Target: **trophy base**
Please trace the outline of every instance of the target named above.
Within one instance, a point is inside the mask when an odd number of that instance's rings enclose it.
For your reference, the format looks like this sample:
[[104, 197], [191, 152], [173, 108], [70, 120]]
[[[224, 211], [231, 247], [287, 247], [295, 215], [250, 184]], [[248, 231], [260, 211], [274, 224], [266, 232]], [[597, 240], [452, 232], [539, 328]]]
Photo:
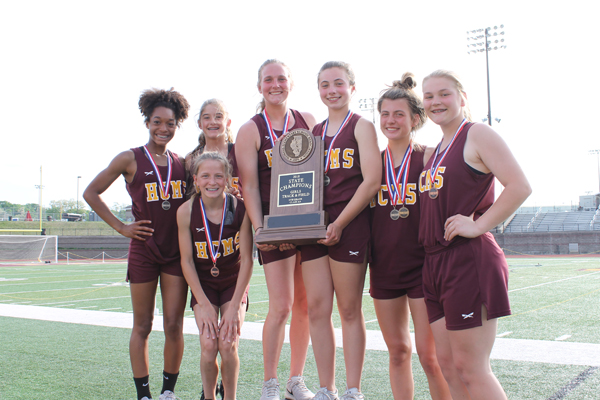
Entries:
[[319, 212], [304, 214], [265, 216], [264, 221], [264, 226], [255, 239], [256, 243], [278, 245], [286, 243], [297, 245], [316, 244], [318, 240], [324, 239], [326, 236], [328, 217], [324, 210]]

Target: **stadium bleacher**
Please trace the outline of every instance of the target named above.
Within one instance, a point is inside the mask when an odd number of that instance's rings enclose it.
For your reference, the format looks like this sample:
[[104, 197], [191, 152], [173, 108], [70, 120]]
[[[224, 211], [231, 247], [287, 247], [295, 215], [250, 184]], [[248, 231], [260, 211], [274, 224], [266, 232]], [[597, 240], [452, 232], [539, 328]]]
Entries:
[[581, 211], [577, 210], [556, 212], [543, 212], [541, 208], [534, 213], [517, 213], [504, 228], [503, 233], [520, 232], [552, 232], [575, 231], [600, 231], [600, 208], [593, 211]]

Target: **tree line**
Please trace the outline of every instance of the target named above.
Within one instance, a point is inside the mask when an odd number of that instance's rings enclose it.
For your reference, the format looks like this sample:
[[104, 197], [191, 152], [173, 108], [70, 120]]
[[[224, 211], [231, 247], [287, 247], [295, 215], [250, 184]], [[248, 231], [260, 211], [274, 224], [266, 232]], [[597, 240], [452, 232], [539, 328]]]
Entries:
[[[42, 218], [47, 220], [50, 216], [53, 220], [61, 220], [62, 213], [81, 214], [85, 220], [89, 220], [89, 215], [90, 209], [85, 202], [81, 201], [77, 205], [77, 201], [73, 199], [62, 199], [60, 200], [52, 200], [49, 202], [50, 206], [42, 208]], [[0, 200], [0, 220], [6, 220], [18, 218], [21, 221], [25, 220], [28, 211], [34, 220], [39, 220], [39, 204], [31, 203], [21, 204], [8, 202], [10, 201]], [[119, 218], [125, 220], [125, 216], [126, 208], [129, 204], [115, 202], [110, 208], [113, 213]]]

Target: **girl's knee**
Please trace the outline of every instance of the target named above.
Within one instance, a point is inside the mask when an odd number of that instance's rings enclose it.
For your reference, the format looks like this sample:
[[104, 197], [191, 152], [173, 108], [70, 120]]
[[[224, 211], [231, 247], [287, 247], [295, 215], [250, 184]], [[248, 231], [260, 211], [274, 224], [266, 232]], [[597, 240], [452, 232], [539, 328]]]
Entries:
[[218, 346], [218, 350], [223, 360], [227, 360], [236, 359], [238, 356], [237, 342], [236, 342], [219, 341]]
[[332, 312], [332, 306], [331, 302], [324, 298], [315, 298], [308, 302], [307, 308], [309, 319], [314, 320], [327, 319], [331, 318]]
[[147, 338], [150, 334], [152, 330], [153, 318], [149, 317], [150, 318], [135, 318], [133, 327], [132, 332], [132, 336], [136, 336], [144, 338]]
[[183, 319], [177, 318], [172, 318], [168, 319], [164, 319], [163, 325], [165, 337], [170, 338], [176, 338], [182, 335], [183, 329]]
[[202, 338], [205, 339], [200, 341], [201, 347], [201, 351], [202, 357], [205, 357], [209, 359], [214, 358], [216, 358], [219, 348], [218, 340], [208, 339], [206, 339]]
[[287, 321], [288, 318], [292, 310], [293, 302], [293, 298], [281, 297], [283, 298], [277, 298], [269, 303], [269, 316], [279, 321]]
[[419, 354], [419, 360], [422, 367], [424, 371], [427, 376], [435, 376], [441, 374], [441, 368], [435, 355], [436, 354], [422, 354], [424, 355]]
[[344, 322], [348, 323], [352, 323], [363, 319], [362, 309], [360, 301], [358, 304], [340, 305], [338, 302], [338, 309], [340, 317]]
[[410, 342], [400, 341], [396, 341], [395, 343], [388, 345], [390, 361], [391, 364], [398, 366], [403, 364], [407, 362], [411, 362], [412, 354], [412, 350]]

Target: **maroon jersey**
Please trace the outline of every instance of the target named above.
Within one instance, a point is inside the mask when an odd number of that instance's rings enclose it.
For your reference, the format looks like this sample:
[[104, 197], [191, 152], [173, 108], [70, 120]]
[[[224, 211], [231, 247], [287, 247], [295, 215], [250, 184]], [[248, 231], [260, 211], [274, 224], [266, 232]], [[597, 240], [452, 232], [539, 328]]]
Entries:
[[[370, 265], [371, 286], [386, 289], [403, 289], [420, 285], [422, 281], [422, 270], [425, 254], [423, 247], [418, 243], [418, 233], [420, 218], [420, 206], [417, 189], [417, 185], [423, 166], [423, 161], [425, 146], [415, 145], [412, 153], [409, 172], [407, 179], [408, 192], [406, 196], [404, 205], [409, 211], [408, 217], [395, 220], [390, 219], [390, 213], [394, 208], [391, 203], [386, 181], [385, 159], [384, 158], [382, 183], [381, 188], [371, 203], [371, 245], [372, 259]], [[403, 204], [398, 204], [395, 208], [399, 210]], [[395, 169], [395, 174], [398, 174], [400, 166]]]
[[[169, 185], [169, 193], [164, 197], [159, 187], [158, 178], [151, 162], [147, 157], [142, 147], [131, 149], [135, 157], [137, 169], [132, 181], [125, 184], [132, 200], [132, 213], [136, 221], [143, 220], [151, 220], [150, 224], [143, 225], [154, 229], [153, 235], [142, 242], [159, 263], [167, 263], [180, 258], [178, 241], [176, 215], [177, 210], [185, 200], [185, 167], [176, 154], [170, 152], [172, 159], [172, 173]], [[167, 179], [168, 166], [157, 166], [163, 179]], [[167, 210], [163, 209], [163, 203], [166, 199], [171, 207]], [[132, 238], [132, 243], [137, 241]]]
[[[466, 216], [472, 215], [476, 221], [494, 203], [494, 174], [479, 174], [464, 161], [464, 148], [472, 123], [468, 123], [463, 127], [442, 163], [440, 167], [436, 181], [432, 184], [432, 179], [430, 169], [435, 157], [430, 158], [419, 178], [419, 191], [421, 195], [421, 218], [419, 234], [419, 241], [426, 248], [428, 253], [457, 245], [469, 240], [463, 237], [455, 237], [450, 243], [444, 239], [444, 225], [448, 217], [458, 214]], [[429, 191], [433, 185], [438, 189], [438, 196], [435, 200], [430, 198]]]
[[[200, 207], [200, 197], [193, 198], [191, 214], [190, 227], [193, 243], [194, 261], [196, 269], [200, 282], [219, 282], [230, 281], [233, 285], [236, 281], [240, 266], [239, 237], [239, 233], [245, 214], [245, 207], [242, 199], [237, 199], [237, 205], [234, 209], [234, 204], [233, 196], [228, 195], [228, 208], [221, 239], [219, 245], [216, 265], [219, 269], [219, 273], [218, 277], [213, 277], [210, 272], [213, 265], [206, 239], [205, 228]], [[211, 237], [214, 244], [219, 240], [220, 224], [215, 224], [208, 221]]]
[[[260, 148], [258, 152], [258, 161], [259, 189], [262, 203], [270, 203], [271, 174], [272, 160], [272, 145], [270, 139], [270, 134], [267, 128], [266, 123], [262, 114], [257, 114], [250, 119], [256, 124], [260, 137]], [[310, 129], [299, 111], [289, 109], [294, 117], [295, 123], [288, 131], [301, 128], [309, 130]], [[282, 131], [274, 130], [277, 136], [281, 135]]]
[[228, 159], [232, 167], [232, 173], [231, 186], [239, 191], [239, 197], [243, 198], [242, 187], [240, 180], [239, 170], [237, 164], [235, 153], [235, 145], [230, 145], [228, 149]]
[[[327, 175], [330, 179], [330, 183], [325, 187], [324, 194], [324, 207], [341, 203], [348, 203], [363, 180], [360, 164], [360, 158], [358, 146], [354, 133], [356, 125], [361, 116], [355, 113], [346, 125], [338, 135], [331, 151]], [[325, 123], [325, 120], [313, 127], [313, 134], [321, 140]], [[325, 136], [324, 147], [326, 156], [333, 136]]]

